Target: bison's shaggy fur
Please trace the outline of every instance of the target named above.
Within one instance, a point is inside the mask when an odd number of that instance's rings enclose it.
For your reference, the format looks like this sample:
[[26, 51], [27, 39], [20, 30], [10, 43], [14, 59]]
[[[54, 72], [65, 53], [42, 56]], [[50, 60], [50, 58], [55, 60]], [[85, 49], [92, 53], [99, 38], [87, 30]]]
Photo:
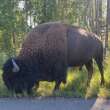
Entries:
[[[13, 72], [12, 69], [13, 68], [12, 59], [10, 59], [4, 64], [3, 71], [4, 69], [3, 79], [5, 84], [10, 91], [18, 93], [23, 93], [24, 89], [25, 90], [29, 93], [27, 94], [31, 94], [32, 91], [31, 90], [34, 85], [36, 82], [36, 74], [34, 74], [35, 72], [33, 68], [32, 69], [31, 65], [27, 66], [24, 62], [23, 64], [20, 60], [15, 59], [15, 60], [19, 66], [20, 67], [20, 71], [16, 73]], [[33, 76], [32, 74], [33, 72]]]
[[58, 89], [61, 82], [66, 82], [67, 68], [69, 66], [81, 66], [85, 64], [88, 71], [89, 80], [91, 79], [93, 71], [92, 59], [94, 58], [96, 61], [99, 67], [99, 69], [101, 73], [101, 83], [104, 83], [103, 70], [103, 64], [102, 66], [103, 58], [103, 47], [101, 42], [97, 36], [96, 34], [86, 32], [86, 31], [78, 27], [76, 27], [61, 23], [54, 22], [52, 23], [45, 23], [38, 26], [33, 29], [27, 36], [23, 43], [22, 48], [18, 56], [14, 59], [17, 65], [18, 65], [20, 69], [17, 73], [12, 71], [13, 66], [12, 59], [10, 59], [4, 64], [3, 71], [3, 79], [5, 83], [8, 88], [9, 89], [16, 92], [17, 93], [22, 93], [24, 89], [25, 90], [30, 94], [31, 90], [35, 83], [39, 84], [39, 81], [55, 81], [56, 83], [55, 90]]

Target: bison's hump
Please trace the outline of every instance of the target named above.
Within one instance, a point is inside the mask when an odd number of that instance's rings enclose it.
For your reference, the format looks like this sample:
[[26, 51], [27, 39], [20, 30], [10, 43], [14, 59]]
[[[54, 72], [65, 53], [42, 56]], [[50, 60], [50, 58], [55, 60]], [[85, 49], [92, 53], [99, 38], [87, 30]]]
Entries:
[[32, 57], [34, 56], [38, 56], [38, 54], [42, 54], [44, 56], [48, 58], [48, 57], [52, 57], [52, 59], [60, 59], [60, 58], [65, 60], [65, 59], [67, 52], [66, 53], [67, 45], [67, 38], [66, 33], [67, 27], [62, 23], [54, 22], [56, 23], [45, 23], [38, 26], [33, 29], [27, 36], [22, 46], [22, 48], [19, 55], [21, 57], [26, 57], [24, 58], [28, 57], [28, 58], [32, 56]]

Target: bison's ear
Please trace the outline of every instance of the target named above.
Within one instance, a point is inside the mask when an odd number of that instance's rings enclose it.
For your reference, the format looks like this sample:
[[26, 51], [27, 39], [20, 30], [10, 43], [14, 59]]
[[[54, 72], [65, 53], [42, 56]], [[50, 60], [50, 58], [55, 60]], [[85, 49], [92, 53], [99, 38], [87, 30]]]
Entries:
[[12, 59], [13, 68], [12, 69], [13, 72], [19, 72], [20, 68], [19, 67], [15, 61], [16, 60]]

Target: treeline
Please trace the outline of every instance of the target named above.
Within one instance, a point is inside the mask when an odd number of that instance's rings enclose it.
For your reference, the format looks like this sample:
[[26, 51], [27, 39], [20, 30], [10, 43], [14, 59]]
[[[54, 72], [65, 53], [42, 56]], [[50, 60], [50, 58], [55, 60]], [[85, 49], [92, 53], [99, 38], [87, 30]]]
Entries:
[[[41, 23], [47, 22], [50, 21], [62, 21], [71, 24], [78, 25], [85, 28], [90, 31], [92, 31], [101, 36], [102, 36], [102, 38], [106, 44], [107, 47], [108, 43], [107, 45], [108, 39], [108, 31], [109, 27], [107, 22], [108, 22], [109, 13], [108, 13], [110, 10], [107, 10], [107, 6], [110, 7], [107, 3], [110, 4], [110, 1], [104, 0], [0, 0], [0, 51], [5, 53], [10, 56], [15, 54], [18, 52], [23, 40], [26, 33], [32, 28]], [[104, 35], [104, 39], [103, 37]]]

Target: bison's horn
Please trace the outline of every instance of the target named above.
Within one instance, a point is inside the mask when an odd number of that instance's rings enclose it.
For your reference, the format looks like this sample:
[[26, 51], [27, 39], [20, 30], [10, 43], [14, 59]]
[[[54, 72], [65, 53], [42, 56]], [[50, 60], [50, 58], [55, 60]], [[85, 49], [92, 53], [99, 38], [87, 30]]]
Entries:
[[13, 67], [12, 71], [14, 72], [18, 72], [20, 69], [18, 65], [16, 63], [14, 59], [12, 59]]

